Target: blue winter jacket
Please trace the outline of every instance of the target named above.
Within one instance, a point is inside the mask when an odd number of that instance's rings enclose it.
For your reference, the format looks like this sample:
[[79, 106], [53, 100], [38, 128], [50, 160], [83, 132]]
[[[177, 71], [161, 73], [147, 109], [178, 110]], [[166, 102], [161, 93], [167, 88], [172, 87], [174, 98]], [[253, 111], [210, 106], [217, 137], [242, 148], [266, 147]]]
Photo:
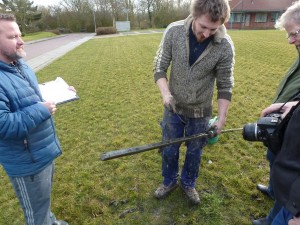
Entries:
[[20, 60], [14, 65], [10, 65], [0, 61], [0, 163], [10, 177], [34, 175], [42, 170], [54, 161], [53, 160], [61, 154], [61, 148], [55, 132], [54, 124], [49, 111], [46, 107], [39, 103], [42, 99], [38, 86], [38, 82], [34, 73], [24, 61]]

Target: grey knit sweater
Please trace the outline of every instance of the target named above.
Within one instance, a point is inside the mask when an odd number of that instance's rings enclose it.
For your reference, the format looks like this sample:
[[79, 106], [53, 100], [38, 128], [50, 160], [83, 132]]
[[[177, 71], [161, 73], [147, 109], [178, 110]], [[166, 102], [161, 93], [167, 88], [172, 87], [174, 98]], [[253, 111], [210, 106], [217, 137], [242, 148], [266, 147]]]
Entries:
[[[184, 20], [172, 23], [167, 27], [154, 60], [154, 67], [153, 69], [155, 82], [161, 78], [167, 78], [169, 81], [169, 89], [175, 100], [177, 113], [192, 118], [211, 116], [212, 112], [212, 103], [215, 80], [217, 88], [217, 99], [226, 99], [231, 101], [232, 91], [234, 81], [233, 77], [234, 55], [234, 47], [232, 42], [223, 25], [219, 28], [210, 44], [192, 66], [189, 65], [189, 28], [193, 18], [190, 16]], [[171, 70], [169, 80], [167, 77], [167, 70], [171, 64]]]

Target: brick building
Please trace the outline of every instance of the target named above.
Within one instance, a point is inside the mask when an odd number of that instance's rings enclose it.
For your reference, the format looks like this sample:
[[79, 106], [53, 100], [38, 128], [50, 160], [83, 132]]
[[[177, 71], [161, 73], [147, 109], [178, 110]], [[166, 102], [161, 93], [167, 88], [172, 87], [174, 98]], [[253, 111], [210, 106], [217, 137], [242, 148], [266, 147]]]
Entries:
[[275, 22], [279, 16], [296, 0], [228, 0], [231, 8], [231, 16], [230, 20], [226, 25], [227, 29], [274, 29]]

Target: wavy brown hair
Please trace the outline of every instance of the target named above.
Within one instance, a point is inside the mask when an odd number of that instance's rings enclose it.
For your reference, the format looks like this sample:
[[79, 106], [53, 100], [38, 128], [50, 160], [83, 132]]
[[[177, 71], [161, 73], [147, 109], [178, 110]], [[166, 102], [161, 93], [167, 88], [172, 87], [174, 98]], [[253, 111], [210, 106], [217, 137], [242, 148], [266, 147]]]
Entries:
[[192, 0], [190, 11], [193, 18], [197, 18], [203, 15], [204, 15], [208, 14], [210, 17], [212, 22], [215, 22], [220, 21], [222, 24], [228, 21], [230, 17], [230, 7], [228, 1], [229, 0]]

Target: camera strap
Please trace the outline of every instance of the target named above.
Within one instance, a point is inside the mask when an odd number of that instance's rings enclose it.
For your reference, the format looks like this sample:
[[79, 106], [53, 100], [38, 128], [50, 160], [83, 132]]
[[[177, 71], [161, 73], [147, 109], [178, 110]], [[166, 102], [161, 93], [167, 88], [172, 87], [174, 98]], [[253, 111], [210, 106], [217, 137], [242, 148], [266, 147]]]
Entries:
[[292, 96], [279, 108], [278, 112], [282, 111], [281, 110], [284, 106], [285, 105], [289, 102], [293, 100], [294, 101], [296, 101], [296, 99], [299, 99], [300, 91], [300, 87], [297, 92]]

